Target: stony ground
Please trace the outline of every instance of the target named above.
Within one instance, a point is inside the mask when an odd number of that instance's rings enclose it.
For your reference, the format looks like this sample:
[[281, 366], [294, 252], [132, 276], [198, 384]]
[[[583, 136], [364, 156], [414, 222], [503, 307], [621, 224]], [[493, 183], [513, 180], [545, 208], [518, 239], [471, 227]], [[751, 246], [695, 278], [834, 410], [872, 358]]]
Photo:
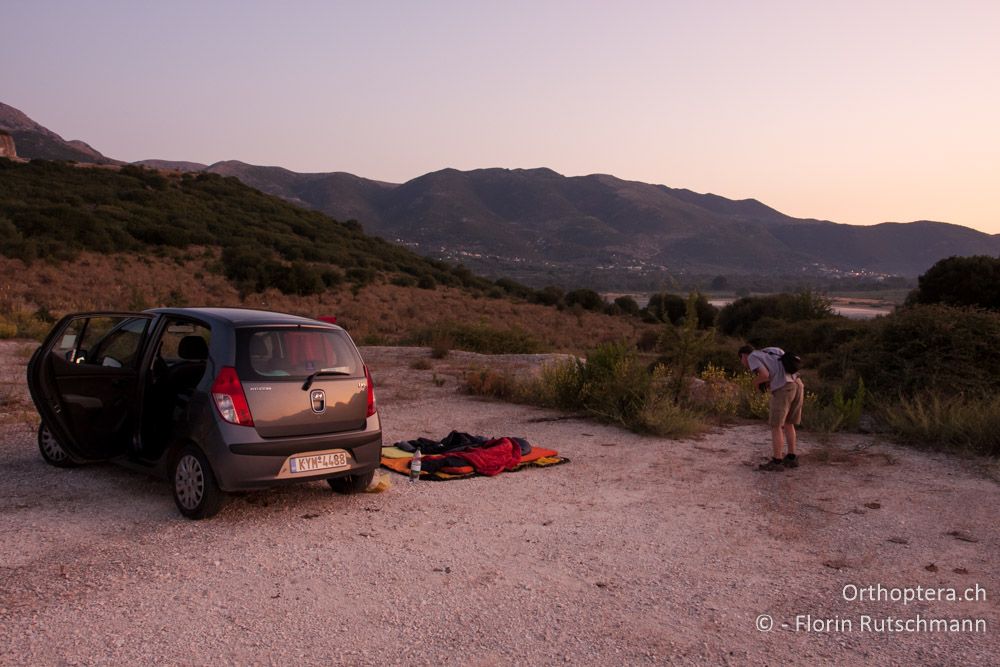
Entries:
[[[371, 347], [364, 352], [378, 383], [386, 440], [445, 435], [451, 428], [490, 435], [520, 435], [573, 459], [568, 465], [462, 481], [409, 483], [393, 473], [389, 491], [343, 498], [318, 482], [234, 498], [216, 519], [195, 523], [179, 518], [165, 483], [110, 464], [65, 471], [47, 466], [37, 454], [32, 413], [22, 384], [27, 344], [2, 341], [0, 355], [0, 665], [123, 664], [547, 664], [1000, 665], [1000, 542], [996, 512], [1000, 499], [996, 464], [904, 449], [867, 437], [850, 435], [825, 446], [803, 435], [803, 467], [780, 474], [754, 471], [767, 452], [768, 432], [761, 424], [737, 425], [696, 440], [675, 442], [646, 437], [541, 410], [472, 399], [456, 392], [460, 370], [475, 363], [510, 364], [528, 371], [537, 358], [490, 359], [456, 353], [422, 371], [409, 366], [427, 350]], [[978, 602], [857, 602], [843, 599], [848, 586], [985, 588], [987, 598]], [[981, 633], [864, 632], [857, 626], [863, 613], [876, 618], [982, 618], [988, 627]], [[796, 632], [796, 615], [854, 621], [853, 631]], [[770, 633], [756, 628], [763, 613], [774, 619]]]

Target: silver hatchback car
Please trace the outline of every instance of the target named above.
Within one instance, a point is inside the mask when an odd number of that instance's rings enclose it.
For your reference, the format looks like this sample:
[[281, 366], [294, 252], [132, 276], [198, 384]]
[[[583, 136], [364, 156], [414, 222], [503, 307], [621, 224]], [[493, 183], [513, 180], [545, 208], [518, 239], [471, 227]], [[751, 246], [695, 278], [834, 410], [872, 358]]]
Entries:
[[256, 310], [217, 308], [161, 308], [138, 313], [100, 312], [71, 314], [59, 320], [28, 364], [28, 387], [41, 418], [37, 442], [45, 461], [64, 468], [91, 461], [118, 460], [164, 475], [170, 480], [176, 505], [183, 515], [196, 520], [212, 516], [221, 508], [227, 493], [302, 481], [326, 480], [336, 492], [350, 493], [366, 489], [379, 465], [382, 435], [371, 375], [348, 333], [339, 326], [296, 316]]

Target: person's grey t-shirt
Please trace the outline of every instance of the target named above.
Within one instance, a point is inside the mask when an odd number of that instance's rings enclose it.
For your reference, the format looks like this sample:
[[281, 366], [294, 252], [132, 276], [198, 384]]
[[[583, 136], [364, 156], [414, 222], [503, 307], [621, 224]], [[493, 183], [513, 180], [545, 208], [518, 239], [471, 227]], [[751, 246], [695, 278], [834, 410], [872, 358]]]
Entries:
[[769, 383], [769, 387], [772, 392], [782, 387], [790, 381], [785, 372], [784, 368], [780, 361], [780, 357], [785, 353], [781, 348], [773, 347], [768, 347], [760, 350], [756, 350], [748, 355], [748, 364], [751, 371], [755, 372], [763, 366], [767, 369], [770, 378]]

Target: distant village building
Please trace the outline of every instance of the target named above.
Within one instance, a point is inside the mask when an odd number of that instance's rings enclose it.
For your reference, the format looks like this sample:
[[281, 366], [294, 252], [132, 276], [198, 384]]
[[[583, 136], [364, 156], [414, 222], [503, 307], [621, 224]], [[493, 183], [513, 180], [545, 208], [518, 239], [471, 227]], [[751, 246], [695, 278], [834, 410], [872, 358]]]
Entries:
[[0, 130], [0, 158], [16, 159], [17, 157], [14, 140], [12, 136], [7, 131]]

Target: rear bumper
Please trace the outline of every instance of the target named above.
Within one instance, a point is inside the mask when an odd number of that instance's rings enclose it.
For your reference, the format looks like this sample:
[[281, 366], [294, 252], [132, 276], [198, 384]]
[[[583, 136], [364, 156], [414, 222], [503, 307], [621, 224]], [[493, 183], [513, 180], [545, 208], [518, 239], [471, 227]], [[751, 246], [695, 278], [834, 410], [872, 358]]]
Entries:
[[[336, 434], [278, 439], [253, 439], [249, 442], [236, 442], [217, 448], [213, 455], [208, 454], [220, 488], [226, 492], [252, 490], [305, 481], [313, 481], [353, 474], [364, 474], [380, 465], [382, 434], [378, 417], [372, 417], [365, 430], [344, 434]], [[290, 473], [288, 461], [294, 455], [313, 454], [333, 451], [347, 452], [347, 467], [297, 473]]]

